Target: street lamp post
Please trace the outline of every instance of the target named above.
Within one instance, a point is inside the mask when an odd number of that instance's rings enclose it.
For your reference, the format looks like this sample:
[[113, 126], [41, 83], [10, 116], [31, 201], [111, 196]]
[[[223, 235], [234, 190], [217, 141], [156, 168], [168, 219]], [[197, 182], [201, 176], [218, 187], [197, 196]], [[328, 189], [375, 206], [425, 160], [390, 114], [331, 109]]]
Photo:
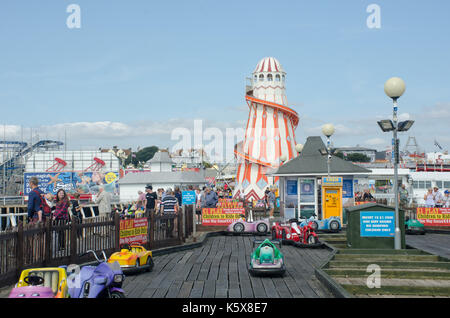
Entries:
[[330, 172], [331, 156], [331, 149], [330, 140], [331, 134], [332, 136], [335, 131], [335, 129], [333, 125], [331, 124], [327, 124], [323, 126], [322, 129], [323, 134], [327, 137], [327, 174], [328, 178], [330, 176]]
[[397, 115], [398, 109], [398, 104], [397, 102], [398, 98], [402, 96], [405, 90], [405, 85], [404, 81], [400, 78], [395, 77], [388, 80], [385, 84], [384, 88], [385, 92], [388, 97], [392, 98], [393, 102], [393, 147], [394, 169], [394, 190], [395, 212], [395, 232], [394, 245], [396, 250], [401, 249], [401, 232], [399, 226], [399, 209], [398, 186], [398, 142], [397, 138], [398, 126], [398, 119]]

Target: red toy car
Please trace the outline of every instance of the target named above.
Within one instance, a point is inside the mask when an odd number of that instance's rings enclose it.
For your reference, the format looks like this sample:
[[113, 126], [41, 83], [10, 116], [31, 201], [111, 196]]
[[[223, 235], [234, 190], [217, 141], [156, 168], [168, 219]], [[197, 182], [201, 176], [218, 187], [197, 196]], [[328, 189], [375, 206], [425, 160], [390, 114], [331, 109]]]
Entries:
[[298, 226], [298, 221], [295, 219], [291, 219], [288, 223], [284, 224], [277, 222], [273, 225], [272, 230], [272, 239], [282, 239], [283, 244], [292, 244], [298, 247], [319, 247], [323, 245], [323, 243], [320, 243], [318, 237], [310, 223], [302, 227]]

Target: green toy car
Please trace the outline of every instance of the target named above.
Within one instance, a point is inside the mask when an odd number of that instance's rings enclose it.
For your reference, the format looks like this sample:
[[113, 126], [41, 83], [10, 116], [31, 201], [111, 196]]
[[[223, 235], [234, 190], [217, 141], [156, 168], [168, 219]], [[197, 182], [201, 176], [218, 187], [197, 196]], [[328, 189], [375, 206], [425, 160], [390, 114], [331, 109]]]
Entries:
[[273, 241], [273, 242], [267, 239], [262, 242], [254, 241], [253, 245], [260, 244], [253, 252], [251, 256], [250, 266], [249, 271], [251, 275], [256, 276], [266, 275], [271, 276], [284, 276], [286, 269], [284, 262], [284, 257], [280, 250], [274, 245], [278, 243], [281, 247], [281, 242], [277, 241]]
[[425, 228], [423, 224], [417, 220], [416, 219], [412, 219], [406, 218], [405, 223], [405, 230], [406, 234], [419, 234], [424, 235], [425, 233]]

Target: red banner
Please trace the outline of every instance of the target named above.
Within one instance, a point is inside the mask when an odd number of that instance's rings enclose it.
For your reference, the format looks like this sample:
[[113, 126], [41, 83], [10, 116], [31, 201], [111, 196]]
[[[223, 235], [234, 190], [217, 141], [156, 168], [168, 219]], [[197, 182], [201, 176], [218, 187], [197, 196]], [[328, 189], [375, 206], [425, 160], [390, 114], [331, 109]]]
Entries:
[[426, 226], [450, 226], [450, 208], [417, 208], [417, 218], [420, 222]]
[[354, 203], [355, 206], [367, 204], [372, 203], [376, 203], [376, 201], [358, 201]]
[[202, 225], [209, 226], [224, 226], [228, 225], [241, 218], [241, 214], [245, 214], [245, 208], [203, 208], [202, 211]]
[[138, 218], [136, 219], [129, 219], [120, 221], [120, 244], [139, 244], [141, 245], [147, 243], [148, 239], [148, 218]]

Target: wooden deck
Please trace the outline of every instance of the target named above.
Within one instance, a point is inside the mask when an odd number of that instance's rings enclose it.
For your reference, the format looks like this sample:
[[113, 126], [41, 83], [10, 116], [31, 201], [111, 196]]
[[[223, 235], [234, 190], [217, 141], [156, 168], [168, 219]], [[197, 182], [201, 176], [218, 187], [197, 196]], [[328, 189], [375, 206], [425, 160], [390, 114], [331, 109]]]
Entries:
[[[127, 276], [123, 286], [128, 298], [135, 298], [301, 298], [334, 297], [314, 276], [314, 268], [319, 266], [323, 263], [330, 252], [326, 249], [301, 249], [290, 246], [283, 246], [282, 250], [285, 255], [285, 259], [287, 270], [284, 278], [256, 277], [249, 276], [248, 265], [253, 248], [252, 243], [254, 238], [250, 236], [220, 236], [209, 238], [202, 247], [191, 250], [160, 256], [154, 258], [155, 265], [153, 271], [149, 273], [143, 273]], [[256, 239], [261, 240], [261, 236]]]
[[450, 259], [450, 234], [439, 234], [427, 233], [424, 235], [406, 235], [406, 243], [411, 246], [418, 249], [437, 255], [448, 258]]

